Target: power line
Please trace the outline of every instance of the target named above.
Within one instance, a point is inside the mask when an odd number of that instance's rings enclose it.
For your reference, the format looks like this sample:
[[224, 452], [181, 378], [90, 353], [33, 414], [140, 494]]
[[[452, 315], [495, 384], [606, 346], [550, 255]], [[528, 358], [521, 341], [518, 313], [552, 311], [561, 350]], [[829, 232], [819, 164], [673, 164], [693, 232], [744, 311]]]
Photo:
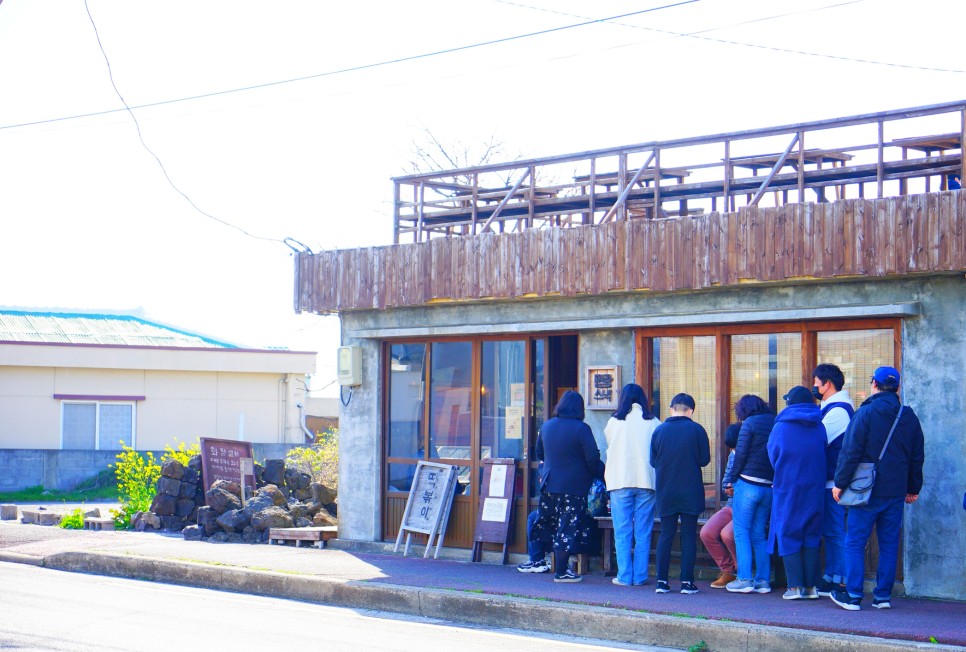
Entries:
[[[865, 0], [850, 0], [841, 3], [754, 19], [737, 23], [686, 33], [625, 23], [613, 23], [621, 26], [669, 35], [672, 38], [692, 38], [711, 42], [791, 54], [873, 65], [925, 71], [964, 74], [966, 70], [912, 65], [805, 51], [710, 37], [700, 35], [710, 32], [753, 23], [760, 22], [854, 4]], [[575, 18], [585, 18], [580, 15], [519, 3], [509, 0], [493, 0], [503, 4]]]
[[114, 109], [10, 125], [0, 126], [0, 130], [24, 127], [109, 114], [126, 110], [147, 108], [260, 89], [376, 68], [484, 47], [601, 23], [606, 23], [629, 17], [695, 3], [702, 0], [681, 0], [673, 3], [598, 19], [582, 17], [582, 22], [496, 39], [388, 60], [355, 66], [303, 76], [196, 95], [142, 104], [129, 108], [125, 102], [125, 109]]
[[119, 90], [114, 80], [110, 62], [102, 43], [95, 23], [88, 6], [88, 0], [84, 0], [85, 9], [94, 32], [97, 42], [106, 64], [111, 84], [115, 92], [134, 122], [139, 140], [142, 146], [156, 161], [169, 185], [178, 193], [199, 213], [213, 220], [236, 230], [249, 237], [260, 240], [282, 243], [297, 252], [300, 251], [287, 241], [292, 240], [303, 247], [310, 253], [308, 247], [290, 238], [283, 240], [261, 236], [253, 234], [238, 226], [208, 213], [197, 206], [191, 198], [174, 183], [160, 158], [145, 142], [138, 120]]

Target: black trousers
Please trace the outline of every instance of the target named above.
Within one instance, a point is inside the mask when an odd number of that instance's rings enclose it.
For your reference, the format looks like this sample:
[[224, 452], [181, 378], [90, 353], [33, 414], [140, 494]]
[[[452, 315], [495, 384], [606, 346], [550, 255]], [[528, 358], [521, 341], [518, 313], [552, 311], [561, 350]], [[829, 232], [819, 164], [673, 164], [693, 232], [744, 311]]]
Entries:
[[672, 544], [677, 531], [679, 518], [681, 530], [681, 557], [680, 578], [682, 582], [694, 582], [694, 567], [696, 555], [697, 527], [698, 515], [692, 514], [677, 513], [660, 516], [661, 527], [657, 549], [657, 580], [662, 581], [668, 581]]

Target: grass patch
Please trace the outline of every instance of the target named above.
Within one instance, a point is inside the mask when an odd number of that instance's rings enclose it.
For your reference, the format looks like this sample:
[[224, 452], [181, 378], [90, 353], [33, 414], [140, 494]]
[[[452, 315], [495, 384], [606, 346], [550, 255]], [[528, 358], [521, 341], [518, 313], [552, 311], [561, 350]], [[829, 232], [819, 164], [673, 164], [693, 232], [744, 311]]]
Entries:
[[86, 489], [77, 489], [69, 491], [47, 490], [42, 486], [36, 486], [17, 491], [0, 493], [0, 502], [9, 503], [43, 503], [50, 502], [77, 503], [94, 501], [103, 502], [117, 502], [119, 498], [117, 486], [97, 486]]

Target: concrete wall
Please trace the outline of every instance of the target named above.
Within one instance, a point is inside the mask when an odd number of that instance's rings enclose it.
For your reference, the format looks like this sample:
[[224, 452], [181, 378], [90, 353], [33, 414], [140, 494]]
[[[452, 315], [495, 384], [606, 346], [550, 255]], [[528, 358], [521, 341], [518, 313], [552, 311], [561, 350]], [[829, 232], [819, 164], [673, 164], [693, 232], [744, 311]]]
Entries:
[[[597, 364], [619, 364], [621, 368], [620, 386], [634, 381], [635, 356], [634, 345], [634, 331], [629, 329], [612, 329], [614, 330], [581, 331], [579, 339], [579, 374], [580, 390], [586, 401], [587, 395], [586, 380], [588, 367]], [[603, 458], [606, 462], [607, 446], [603, 430], [613, 410], [587, 410], [585, 421], [592, 428]], [[615, 396], [619, 393], [620, 387], [616, 387]]]
[[[0, 449], [0, 492], [18, 491], [29, 487], [42, 486], [46, 489], [72, 490], [80, 483], [96, 475], [116, 462], [116, 451], [47, 450], [26, 449]], [[253, 444], [253, 453], [257, 461], [261, 462], [267, 459], [283, 459], [289, 449], [298, 446], [295, 444]], [[156, 460], [162, 459], [163, 451], [154, 450]]]
[[[446, 304], [394, 310], [349, 312], [342, 315], [344, 341], [364, 345], [365, 401], [355, 399], [340, 412], [341, 500], [353, 497], [340, 505], [340, 537], [371, 540], [379, 538], [379, 509], [382, 405], [380, 396], [379, 341], [391, 337], [513, 333], [533, 331], [580, 331], [581, 386], [587, 365], [613, 361], [621, 364], [623, 384], [634, 379], [634, 327], [888, 316], [903, 316], [903, 398], [918, 411], [926, 434], [925, 484], [919, 503], [908, 508], [905, 530], [905, 587], [911, 595], [966, 599], [962, 570], [966, 565], [966, 514], [960, 505], [966, 480], [966, 280], [960, 275], [789, 285], [756, 285], [678, 294], [641, 293], [462, 305]], [[599, 439], [607, 414], [591, 412], [588, 420]]]

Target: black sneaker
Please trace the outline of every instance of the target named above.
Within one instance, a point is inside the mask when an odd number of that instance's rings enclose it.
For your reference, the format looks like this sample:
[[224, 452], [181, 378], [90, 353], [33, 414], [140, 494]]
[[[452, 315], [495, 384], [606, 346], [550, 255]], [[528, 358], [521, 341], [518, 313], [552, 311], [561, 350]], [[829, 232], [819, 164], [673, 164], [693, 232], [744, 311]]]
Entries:
[[836, 590], [844, 590], [844, 585], [833, 583], [822, 579], [816, 587], [818, 596], [825, 597], [830, 597], [831, 593]]
[[855, 611], [860, 610], [861, 598], [852, 597], [846, 590], [834, 590], [829, 597], [830, 597], [833, 602], [843, 608], [843, 609]]
[[583, 578], [579, 575], [575, 574], [569, 567], [563, 574], [555, 574], [554, 578], [554, 582], [563, 583], [574, 583], [581, 582]]
[[528, 561], [517, 566], [517, 571], [524, 573], [544, 573], [550, 571], [550, 567], [544, 558], [537, 561], [528, 560]]
[[680, 592], [683, 594], [695, 594], [699, 592], [699, 590], [693, 582], [682, 582]]
[[656, 584], [655, 593], [670, 593], [670, 587], [668, 582], [659, 580]]
[[872, 606], [877, 609], [891, 609], [891, 598], [876, 598], [874, 597], [872, 601]]

